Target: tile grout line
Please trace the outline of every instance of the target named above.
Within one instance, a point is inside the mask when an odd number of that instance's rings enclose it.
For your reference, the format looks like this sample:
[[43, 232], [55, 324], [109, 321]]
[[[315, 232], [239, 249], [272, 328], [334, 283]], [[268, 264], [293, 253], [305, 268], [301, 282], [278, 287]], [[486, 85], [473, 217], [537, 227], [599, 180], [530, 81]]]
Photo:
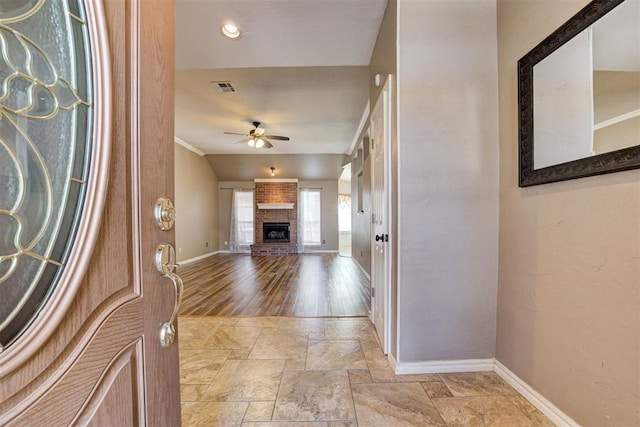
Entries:
[[[375, 350], [371, 348], [368, 335], [365, 337], [361, 332], [364, 331], [357, 327], [349, 337], [338, 338], [331, 340], [326, 340], [328, 324], [332, 324], [326, 317], [318, 324], [315, 323], [311, 324], [294, 320], [288, 321], [281, 319], [270, 319], [270, 321], [276, 320], [276, 329], [269, 326], [260, 326], [258, 335], [252, 342], [245, 360], [254, 360], [249, 358], [250, 353], [254, 350], [259, 339], [269, 331], [273, 330], [277, 333], [285, 335], [301, 335], [306, 334], [306, 341], [305, 352], [301, 371], [307, 373], [318, 371], [330, 372], [331, 371], [341, 371], [346, 373], [350, 395], [352, 400], [350, 406], [354, 418], [345, 420], [331, 419], [318, 419], [313, 421], [329, 423], [336, 422], [350, 423], [350, 421], [355, 423], [355, 427], [359, 425], [358, 411], [356, 410], [355, 395], [354, 388], [360, 388], [354, 386], [363, 386], [366, 391], [366, 386], [370, 386], [374, 388], [379, 385], [389, 384], [406, 385], [410, 384], [417, 385], [422, 392], [426, 395], [428, 400], [436, 412], [443, 425], [449, 425], [444, 419], [445, 414], [451, 418], [447, 411], [446, 405], [451, 406], [458, 406], [453, 403], [459, 399], [467, 399], [471, 401], [492, 398], [503, 402], [498, 406], [502, 406], [510, 414], [515, 406], [515, 417], [529, 423], [536, 423], [537, 419], [537, 414], [532, 412], [527, 412], [527, 407], [519, 404], [518, 396], [523, 396], [516, 390], [511, 388], [505, 389], [496, 386], [495, 381], [490, 377], [485, 379], [486, 375], [481, 375], [478, 379], [479, 383], [465, 391], [464, 389], [458, 393], [459, 395], [454, 395], [453, 390], [445, 381], [450, 381], [454, 389], [459, 381], [454, 377], [449, 377], [448, 374], [437, 374], [424, 381], [417, 377], [408, 379], [405, 377], [408, 381], [398, 381], [399, 376], [394, 373], [390, 376], [385, 372], [380, 371], [381, 377], [384, 381], [379, 382], [375, 381], [371, 371], [372, 365], [381, 366], [389, 364], [375, 363], [380, 361], [378, 356], [379, 346]], [[312, 342], [311, 330], [318, 339], [317, 342], [326, 341], [357, 341], [358, 345], [357, 348], [364, 358], [364, 363], [367, 368], [365, 372], [368, 372], [370, 383], [352, 383], [349, 373], [350, 369], [346, 368], [325, 369], [309, 370], [310, 356], [310, 346]], [[282, 360], [282, 368], [279, 376], [276, 393], [273, 402], [273, 407], [264, 409], [270, 410], [270, 414], [265, 411], [261, 410], [255, 413], [263, 413], [265, 419], [269, 417], [268, 421], [273, 423], [278, 422], [273, 420], [278, 399], [284, 398], [285, 389], [281, 388], [284, 383], [284, 376], [286, 372], [287, 361], [292, 359], [271, 359], [259, 359], [273, 361]], [[220, 373], [227, 364], [233, 351], [225, 349], [226, 352], [221, 367], [206, 385], [202, 395], [206, 394], [206, 392], [220, 375]], [[243, 425], [247, 423], [258, 422], [244, 419], [249, 413], [249, 409], [252, 403], [258, 401], [250, 399], [245, 407], [239, 422]], [[425, 383], [437, 383], [444, 385], [441, 390], [440, 386], [433, 388], [434, 398], [431, 397], [424, 386]], [[365, 353], [365, 347], [370, 350], [372, 363], [369, 361]], [[208, 334], [212, 338], [222, 326], [221, 325]], [[287, 425], [297, 425], [289, 420], [281, 420]], [[442, 406], [443, 412], [434, 404], [437, 400]], [[209, 401], [202, 401], [199, 396], [193, 403]], [[477, 395], [466, 395], [468, 392], [481, 393]], [[342, 328], [335, 331], [341, 336]], [[316, 351], [322, 358], [325, 353]], [[271, 346], [273, 350], [277, 350], [279, 346]], [[450, 395], [441, 395], [445, 390]], [[505, 404], [503, 399], [506, 399], [509, 403]], [[347, 363], [342, 366], [353, 366]], [[341, 354], [333, 352], [333, 356]], [[235, 324], [233, 325], [237, 328], [241, 328]], [[366, 417], [366, 413], [360, 415]], [[451, 403], [446, 404], [447, 400]], [[330, 352], [325, 355], [331, 355]], [[319, 325], [321, 328], [316, 329]]]

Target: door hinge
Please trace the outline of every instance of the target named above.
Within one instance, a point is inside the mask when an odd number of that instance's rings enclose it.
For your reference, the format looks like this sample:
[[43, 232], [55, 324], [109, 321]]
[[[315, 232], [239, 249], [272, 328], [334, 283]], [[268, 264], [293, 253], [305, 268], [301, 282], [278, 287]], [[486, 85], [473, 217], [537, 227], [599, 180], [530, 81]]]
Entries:
[[371, 297], [374, 298], [375, 296], [375, 289], [373, 286], [371, 289]]

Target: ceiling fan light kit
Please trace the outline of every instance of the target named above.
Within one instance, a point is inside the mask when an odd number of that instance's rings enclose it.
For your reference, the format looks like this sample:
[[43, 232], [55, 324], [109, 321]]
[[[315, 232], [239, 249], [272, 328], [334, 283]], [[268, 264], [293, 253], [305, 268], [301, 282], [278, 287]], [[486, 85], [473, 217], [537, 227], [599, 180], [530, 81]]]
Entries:
[[287, 136], [271, 135], [265, 135], [265, 129], [261, 128], [260, 127], [261, 122], [255, 121], [251, 123], [254, 125], [254, 129], [251, 129], [248, 134], [245, 134], [233, 132], [224, 132], [225, 134], [238, 135], [243, 135], [247, 138], [237, 142], [238, 143], [242, 143], [246, 142], [249, 146], [249, 147], [258, 149], [263, 148], [269, 149], [274, 147], [269, 140], [270, 139], [284, 141], [288, 141], [291, 139]]

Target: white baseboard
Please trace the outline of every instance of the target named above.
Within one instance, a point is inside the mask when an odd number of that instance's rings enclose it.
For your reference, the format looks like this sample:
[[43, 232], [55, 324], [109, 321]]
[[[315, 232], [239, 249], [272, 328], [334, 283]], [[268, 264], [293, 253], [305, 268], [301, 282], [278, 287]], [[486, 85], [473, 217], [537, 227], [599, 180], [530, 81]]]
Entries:
[[435, 361], [395, 363], [395, 374], [418, 374], [441, 373], [463, 372], [486, 371], [493, 371], [494, 367], [494, 358], [489, 359], [477, 359], [457, 360]]
[[477, 359], [442, 361], [434, 361], [398, 363], [390, 353], [388, 358], [396, 374], [419, 374], [465, 372], [480, 371], [494, 371], [525, 398], [553, 422], [558, 426], [563, 427], [579, 427], [580, 425], [511, 371], [501, 363], [493, 358], [489, 359]]
[[397, 372], [397, 362], [394, 355], [390, 352], [387, 356], [387, 358], [389, 362], [391, 365], [393, 371], [396, 372]]
[[177, 262], [181, 265], [184, 265], [189, 264], [214, 255], [221, 253], [223, 251], [216, 251], [212, 252], [195, 257], [188, 259]]
[[563, 427], [571, 427], [580, 425], [558, 408], [551, 402], [540, 394], [501, 363], [495, 359], [494, 371], [503, 379], [537, 408], [553, 422], [557, 425]]
[[370, 276], [368, 272], [362, 267], [355, 257], [352, 257], [352, 258], [357, 266], [358, 266], [367, 279], [368, 280], [370, 280]]
[[310, 254], [329, 253], [339, 253], [339, 251], [337, 250], [307, 250], [305, 251], [300, 251], [297, 253], [302, 254]]

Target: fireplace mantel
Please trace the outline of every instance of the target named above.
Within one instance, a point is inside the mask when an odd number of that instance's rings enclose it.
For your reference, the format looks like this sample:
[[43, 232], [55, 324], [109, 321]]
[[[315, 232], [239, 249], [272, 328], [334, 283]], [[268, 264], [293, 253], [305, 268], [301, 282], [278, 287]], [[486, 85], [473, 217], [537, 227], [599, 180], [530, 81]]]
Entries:
[[294, 205], [294, 203], [258, 203], [258, 209], [293, 209]]

